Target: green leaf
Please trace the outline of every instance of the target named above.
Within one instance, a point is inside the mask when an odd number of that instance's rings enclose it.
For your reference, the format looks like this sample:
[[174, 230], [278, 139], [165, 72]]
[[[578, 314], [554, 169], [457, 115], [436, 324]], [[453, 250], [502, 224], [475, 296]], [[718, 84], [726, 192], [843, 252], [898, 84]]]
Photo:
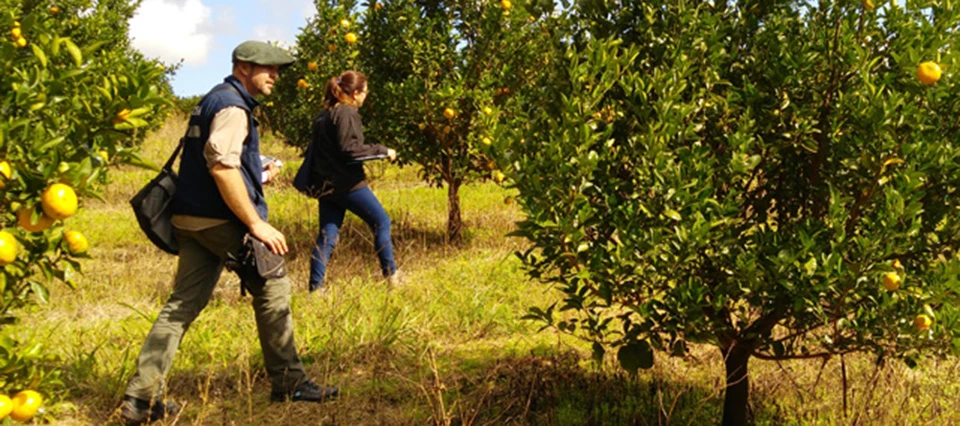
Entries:
[[33, 293], [37, 296], [40, 301], [45, 303], [49, 301], [49, 293], [46, 287], [42, 283], [35, 281], [30, 281], [30, 287]]
[[68, 38], [62, 39], [63, 43], [67, 48], [68, 52], [74, 60], [76, 66], [79, 67], [82, 65], [83, 61], [82, 53], [78, 47]]
[[30, 45], [34, 54], [38, 59], [40, 61], [43, 68], [47, 68], [48, 61], [47, 57], [43, 51], [36, 43]]
[[602, 345], [598, 342], [593, 342], [592, 347], [592, 359], [598, 364], [602, 364], [605, 353], [605, 350]]
[[675, 221], [680, 221], [682, 218], [680, 214], [676, 211], [671, 209], [667, 209], [664, 213], [665, 216]]
[[648, 369], [652, 367], [654, 362], [654, 355], [652, 349], [647, 341], [642, 340], [636, 342], [630, 343], [621, 347], [618, 351], [617, 357], [621, 367], [632, 374], [636, 374], [639, 369]]

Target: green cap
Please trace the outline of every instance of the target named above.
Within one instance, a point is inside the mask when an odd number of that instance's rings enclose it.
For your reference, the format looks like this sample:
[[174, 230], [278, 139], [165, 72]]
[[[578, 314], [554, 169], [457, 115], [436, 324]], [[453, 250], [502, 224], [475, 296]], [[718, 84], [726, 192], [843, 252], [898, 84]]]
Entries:
[[245, 41], [239, 45], [233, 50], [232, 57], [232, 62], [247, 62], [262, 65], [273, 65], [284, 66], [289, 65], [295, 61], [294, 57], [289, 54], [279, 47], [258, 41]]

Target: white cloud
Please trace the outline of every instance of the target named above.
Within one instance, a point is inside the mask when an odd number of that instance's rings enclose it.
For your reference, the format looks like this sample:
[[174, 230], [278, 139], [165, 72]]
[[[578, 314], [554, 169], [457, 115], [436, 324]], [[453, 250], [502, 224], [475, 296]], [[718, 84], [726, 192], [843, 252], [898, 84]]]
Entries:
[[137, 12], [130, 22], [130, 34], [133, 46], [149, 57], [157, 57], [168, 63], [179, 62], [182, 58], [186, 65], [202, 65], [206, 63], [211, 47], [213, 36], [212, 29], [218, 26], [211, 24], [211, 9], [198, 0], [144, 0]]

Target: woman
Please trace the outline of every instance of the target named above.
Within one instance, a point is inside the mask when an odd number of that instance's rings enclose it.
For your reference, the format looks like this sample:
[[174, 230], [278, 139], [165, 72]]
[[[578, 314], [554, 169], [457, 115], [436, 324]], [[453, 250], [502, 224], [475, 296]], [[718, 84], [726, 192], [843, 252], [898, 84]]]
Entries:
[[311, 165], [311, 183], [321, 191], [319, 203], [320, 231], [312, 254], [309, 287], [310, 292], [323, 288], [327, 262], [338, 239], [338, 233], [348, 209], [359, 217], [373, 230], [375, 247], [383, 276], [392, 282], [395, 277], [396, 269], [390, 231], [391, 222], [386, 212], [367, 184], [362, 162], [371, 159], [383, 158], [396, 159], [396, 151], [377, 144], [365, 144], [360, 115], [357, 109], [363, 105], [368, 92], [366, 75], [355, 71], [346, 71], [338, 77], [331, 78], [326, 85], [324, 110], [314, 119], [312, 137], [313, 161]]

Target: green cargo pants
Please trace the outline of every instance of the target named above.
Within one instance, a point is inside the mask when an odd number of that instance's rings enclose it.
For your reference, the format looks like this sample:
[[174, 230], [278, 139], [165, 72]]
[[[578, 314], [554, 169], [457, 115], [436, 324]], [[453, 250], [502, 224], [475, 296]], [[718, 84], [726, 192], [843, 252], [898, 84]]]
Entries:
[[[161, 393], [165, 379], [184, 333], [207, 304], [220, 277], [228, 253], [238, 253], [246, 230], [241, 224], [229, 223], [198, 231], [175, 230], [180, 247], [179, 258], [173, 291], [146, 338], [137, 361], [137, 370], [126, 390], [126, 395], [150, 401]], [[265, 365], [275, 391], [286, 391], [295, 387], [304, 377], [303, 366], [296, 352], [290, 306], [290, 281], [285, 277], [266, 281], [263, 286], [253, 285], [248, 288], [253, 297], [253, 306]]]

